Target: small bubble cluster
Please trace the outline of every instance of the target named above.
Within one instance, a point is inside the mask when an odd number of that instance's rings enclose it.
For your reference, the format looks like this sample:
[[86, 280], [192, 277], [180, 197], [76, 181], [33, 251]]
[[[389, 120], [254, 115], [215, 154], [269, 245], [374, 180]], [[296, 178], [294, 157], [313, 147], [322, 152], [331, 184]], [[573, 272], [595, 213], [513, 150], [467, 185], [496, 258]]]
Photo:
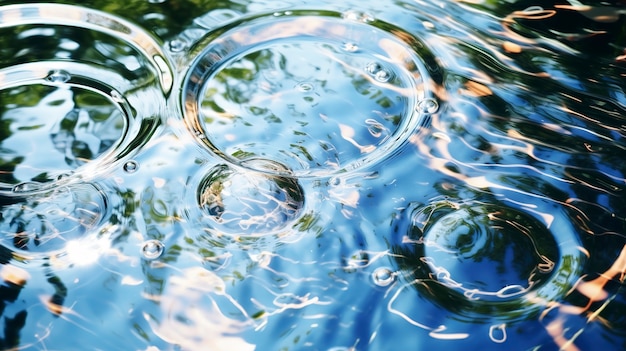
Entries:
[[367, 73], [371, 76], [378, 82], [382, 83], [386, 83], [390, 81], [393, 77], [393, 73], [383, 65], [377, 62], [371, 62], [366, 65], [365, 69]]

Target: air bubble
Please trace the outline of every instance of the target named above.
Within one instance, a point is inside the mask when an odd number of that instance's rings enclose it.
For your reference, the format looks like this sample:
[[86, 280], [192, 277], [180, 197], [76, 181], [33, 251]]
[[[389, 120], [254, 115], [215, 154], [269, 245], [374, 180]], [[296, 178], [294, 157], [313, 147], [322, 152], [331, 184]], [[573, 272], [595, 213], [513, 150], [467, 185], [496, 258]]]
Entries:
[[126, 173], [133, 173], [137, 171], [139, 167], [139, 165], [136, 161], [130, 160], [132, 161], [128, 161], [124, 164], [123, 168]]
[[173, 52], [179, 52], [183, 51], [186, 47], [187, 45], [185, 41], [178, 39], [173, 39], [175, 40], [171, 40], [168, 45], [170, 50]]
[[48, 76], [46, 78], [47, 81], [54, 83], [65, 83], [69, 81], [71, 77], [71, 76], [68, 72], [61, 70], [57, 70], [50, 72]]
[[384, 267], [380, 267], [375, 270], [372, 274], [372, 278], [375, 285], [383, 287], [388, 286], [391, 284], [395, 281], [395, 276], [394, 272], [389, 269]]
[[439, 106], [436, 100], [431, 98], [428, 98], [423, 100], [418, 103], [418, 111], [422, 113], [428, 114], [432, 114], [438, 111]]
[[142, 249], [142, 253], [144, 258], [148, 260], [152, 260], [156, 259], [160, 257], [164, 251], [164, 244], [158, 240], [149, 240], [143, 243]]

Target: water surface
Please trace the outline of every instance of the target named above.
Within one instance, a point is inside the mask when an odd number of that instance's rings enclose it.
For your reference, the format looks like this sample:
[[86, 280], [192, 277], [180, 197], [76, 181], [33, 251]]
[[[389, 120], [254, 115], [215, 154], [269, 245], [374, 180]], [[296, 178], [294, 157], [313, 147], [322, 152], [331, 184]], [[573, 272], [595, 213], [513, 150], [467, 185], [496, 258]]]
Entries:
[[0, 272], [1, 350], [384, 350], [394, 348], [418, 350], [620, 350], [626, 348], [625, 294], [626, 248], [624, 52], [626, 42], [623, 3], [447, 1], [305, 2], [163, 0], [39, 4], [0, 2]]

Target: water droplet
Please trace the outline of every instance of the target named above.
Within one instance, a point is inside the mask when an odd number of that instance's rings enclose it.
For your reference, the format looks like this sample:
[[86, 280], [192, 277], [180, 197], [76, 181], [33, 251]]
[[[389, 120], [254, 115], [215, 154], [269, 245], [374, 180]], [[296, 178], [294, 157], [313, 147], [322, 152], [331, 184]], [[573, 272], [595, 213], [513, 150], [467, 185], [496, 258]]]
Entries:
[[55, 70], [50, 72], [48, 76], [46, 78], [49, 82], [56, 83], [65, 83], [69, 81], [71, 77], [71, 76], [68, 72], [61, 70]]
[[24, 182], [14, 186], [12, 190], [15, 193], [24, 193], [36, 191], [40, 190], [42, 188], [42, 184], [41, 183], [33, 182]]
[[187, 46], [186, 42], [182, 40], [178, 39], [173, 39], [175, 40], [171, 40], [168, 45], [170, 50], [173, 52], [180, 52], [184, 50]]
[[148, 0], [149, 3], [154, 4], [159, 4], [164, 3], [167, 1], [165, 0]]
[[126, 162], [123, 167], [124, 171], [128, 173], [133, 173], [137, 171], [139, 167], [139, 165], [136, 161], [132, 160]]
[[356, 52], [359, 50], [359, 46], [355, 43], [351, 42], [345, 42], [342, 47], [344, 51], [351, 52]]
[[160, 257], [164, 251], [164, 244], [158, 240], [149, 240], [143, 243], [142, 249], [142, 253], [145, 259], [152, 260], [156, 259]]
[[387, 286], [391, 284], [395, 281], [395, 276], [394, 272], [387, 268], [383, 267], [379, 267], [372, 273], [372, 277], [374, 284], [383, 287]]
[[422, 113], [431, 114], [436, 113], [439, 107], [439, 106], [436, 100], [431, 98], [428, 98], [423, 100], [418, 103], [418, 111]]

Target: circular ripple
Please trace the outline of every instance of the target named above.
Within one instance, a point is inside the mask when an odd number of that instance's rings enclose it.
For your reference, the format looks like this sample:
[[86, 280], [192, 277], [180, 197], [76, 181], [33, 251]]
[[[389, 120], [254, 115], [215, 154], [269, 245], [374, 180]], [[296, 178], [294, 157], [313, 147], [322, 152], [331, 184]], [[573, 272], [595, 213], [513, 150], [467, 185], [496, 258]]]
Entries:
[[107, 204], [104, 195], [97, 187], [87, 184], [77, 184], [39, 192], [32, 192], [27, 196], [8, 196], [0, 195], [0, 203], [2, 216], [0, 216], [0, 245], [10, 250], [16, 260], [29, 260], [54, 256], [59, 257], [64, 255], [69, 246], [77, 240], [83, 240], [87, 236], [91, 236], [104, 221], [107, 211]]
[[198, 58], [191, 63], [183, 86], [182, 99], [186, 124], [205, 147], [228, 161], [251, 169], [264, 171], [248, 160], [259, 158], [269, 159], [282, 164], [295, 176], [323, 176], [361, 167], [384, 157], [398, 148], [419, 125], [425, 114], [436, 112], [418, 107], [421, 101], [432, 98], [426, 84], [429, 75], [418, 55], [396, 36], [376, 27], [372, 21], [357, 21], [335, 17], [312, 16], [303, 11], [291, 16], [270, 16], [239, 23], [234, 29], [211, 34], [199, 42], [192, 52]]
[[[441, 201], [425, 206], [413, 205], [407, 211], [406, 222], [399, 226], [399, 236], [394, 247], [400, 268], [406, 271], [420, 294], [436, 304], [472, 320], [487, 318], [513, 320], [526, 317], [530, 313], [544, 307], [551, 301], [558, 300], [566, 295], [578, 278], [582, 268], [583, 254], [578, 250], [579, 242], [575, 231], [566, 219], [551, 215], [541, 216], [500, 205], [479, 202], [459, 203]], [[549, 228], [561, 231], [556, 236]]]
[[[279, 234], [293, 226], [304, 210], [304, 192], [296, 179], [292, 178], [272, 175], [246, 170], [238, 170], [226, 165], [217, 165], [209, 170], [200, 180], [195, 190], [193, 202], [198, 206], [188, 211], [195, 229], [207, 232], [216, 237], [225, 236], [231, 238], [256, 238]], [[282, 166], [270, 161], [256, 160], [255, 166], [265, 170], [283, 170]]]
[[32, 183], [21, 188], [39, 189], [56, 184], [57, 180], [73, 174], [89, 177], [105, 172], [114, 162], [138, 150], [154, 132], [164, 107], [165, 97], [171, 89], [172, 75], [157, 42], [135, 25], [105, 13], [76, 6], [55, 4], [25, 4], [0, 7], [0, 36], [11, 43], [10, 50], [0, 48], [0, 126], [3, 132], [0, 138], [0, 190], [6, 193], [26, 182]]

